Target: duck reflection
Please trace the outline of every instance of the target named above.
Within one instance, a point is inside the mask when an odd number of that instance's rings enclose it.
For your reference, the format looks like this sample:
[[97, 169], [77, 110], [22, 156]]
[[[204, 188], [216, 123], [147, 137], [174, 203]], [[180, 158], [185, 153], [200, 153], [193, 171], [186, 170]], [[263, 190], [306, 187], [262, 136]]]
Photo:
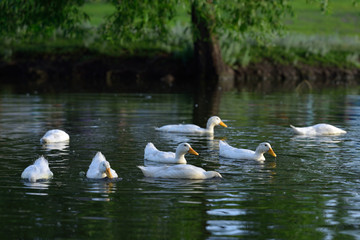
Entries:
[[42, 148], [47, 151], [56, 150], [66, 152], [68, 152], [69, 144], [69, 142], [58, 142], [54, 143], [47, 143], [42, 145]]
[[183, 142], [190, 142], [191, 140], [189, 136], [181, 133], [169, 132], [158, 132], [160, 137], [161, 138], [165, 140], [167, 142], [172, 142], [177, 144]]
[[177, 165], [175, 162], [174, 164], [168, 163], [163, 163], [159, 162], [151, 161], [144, 159], [144, 165], [145, 167], [152, 166], [170, 166]]
[[120, 179], [109, 179], [106, 178], [106, 179], [95, 180], [89, 179], [86, 180], [87, 184], [86, 192], [95, 193], [108, 194], [115, 193], [117, 189], [116, 182], [122, 180]]
[[216, 137], [212, 136], [212, 137], [205, 138], [206, 140], [207, 145], [207, 149], [211, 151], [219, 151], [219, 142], [220, 140], [224, 140], [227, 138], [221, 137]]
[[249, 179], [265, 181], [265, 182], [269, 183], [273, 182], [276, 171], [277, 164], [276, 161], [261, 161], [242, 159], [227, 158], [223, 157], [219, 157], [219, 162], [221, 166], [220, 170], [225, 173], [224, 178], [234, 177], [236, 181], [240, 181]]
[[28, 195], [33, 195], [44, 196], [48, 195], [48, 193], [43, 191], [39, 192], [38, 190], [48, 190], [50, 185], [50, 181], [43, 181], [31, 182], [24, 180], [23, 179], [23, 183], [26, 189], [33, 190], [37, 190], [36, 192], [30, 191], [24, 193]]
[[345, 136], [308, 136], [296, 135], [291, 138], [292, 143], [298, 145], [297, 148], [301, 147], [302, 148], [315, 148], [319, 150], [322, 150], [326, 152], [328, 151], [328, 149], [334, 150], [341, 147], [339, 147], [339, 143], [343, 142], [345, 138]]
[[[213, 188], [216, 189], [219, 182], [222, 178], [202, 179], [174, 179], [154, 178], [144, 177], [138, 181], [155, 186], [157, 187], [156, 192], [162, 191], [163, 192], [171, 192], [180, 193], [178, 192], [195, 194], [196, 193], [202, 193], [209, 189]], [[145, 191], [143, 192], [151, 193], [155, 191], [154, 189], [149, 191]], [[163, 189], [159, 190], [158, 188]]]
[[167, 142], [178, 144], [182, 142], [198, 142], [204, 140], [209, 140], [210, 143], [213, 139], [214, 141], [214, 134], [203, 134], [205, 135], [199, 134], [189, 134], [170, 132], [159, 132], [159, 137]]

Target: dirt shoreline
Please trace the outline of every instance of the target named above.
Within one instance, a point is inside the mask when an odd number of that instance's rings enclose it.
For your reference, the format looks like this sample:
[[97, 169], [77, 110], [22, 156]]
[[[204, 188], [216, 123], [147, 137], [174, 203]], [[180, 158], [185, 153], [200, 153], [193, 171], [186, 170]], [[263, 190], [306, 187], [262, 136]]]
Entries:
[[[103, 56], [82, 51], [65, 54], [37, 54], [29, 55], [17, 53], [10, 62], [0, 61], [0, 85], [12, 92], [19, 93], [30, 93], [34, 92], [43, 93], [74, 92], [143, 92], [166, 93], [193, 92], [196, 72], [193, 62], [189, 61], [185, 62], [180, 59], [176, 59], [169, 55], [161, 55], [154, 57], [117, 57]], [[307, 90], [336, 87], [350, 87], [360, 85], [360, 68], [345, 68], [325, 66], [311, 66], [302, 64], [294, 65], [287, 65], [275, 64], [268, 60], [257, 63], [252, 63], [245, 67], [236, 67], [234, 83], [231, 89], [267, 92], [278, 90]]]

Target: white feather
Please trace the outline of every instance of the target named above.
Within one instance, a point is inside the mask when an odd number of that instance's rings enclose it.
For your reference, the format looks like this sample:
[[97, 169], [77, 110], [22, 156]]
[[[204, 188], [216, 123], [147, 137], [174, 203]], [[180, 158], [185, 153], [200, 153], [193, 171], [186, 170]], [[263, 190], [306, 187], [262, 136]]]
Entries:
[[36, 182], [37, 180], [48, 179], [52, 177], [53, 177], [53, 173], [51, 171], [49, 167], [48, 161], [42, 156], [41, 157], [37, 159], [34, 163], [26, 168], [25, 169], [22, 173], [21, 176], [21, 178], [26, 179], [31, 182]]
[[60, 142], [69, 141], [70, 138], [68, 134], [62, 130], [57, 129], [53, 129], [46, 132], [45, 135], [39, 140], [43, 143], [51, 143]]
[[293, 130], [295, 134], [302, 135], [312, 136], [329, 135], [335, 135], [344, 134], [347, 132], [343, 130], [332, 125], [323, 123], [322, 123], [311, 126], [305, 127], [296, 127], [292, 125], [289, 126], [293, 129]]
[[138, 166], [141, 170], [143, 173], [145, 177], [162, 178], [166, 178], [171, 179], [169, 178], [182, 179], [205, 179], [214, 178], [219, 177], [217, 178], [222, 178], [221, 174], [217, 172], [213, 171], [206, 171], [202, 168], [187, 164], [178, 164], [180, 165], [164, 166], [150, 166], [146, 167], [142, 166]]
[[214, 127], [218, 125], [222, 126], [227, 127], [218, 116], [212, 116], [214, 117], [210, 117], [207, 123], [207, 127], [206, 128], [202, 128], [196, 125], [192, 124], [183, 124], [171, 125], [167, 125], [157, 128], [155, 129], [159, 131], [170, 132], [189, 133], [202, 134], [207, 133], [211, 133], [210, 134], [214, 132]]
[[106, 159], [104, 155], [100, 152], [97, 152], [97, 153], [92, 160], [92, 161], [85, 176], [88, 178], [101, 179], [107, 177], [106, 170], [106, 168], [110, 168], [109, 169], [113, 178], [118, 178], [118, 176], [115, 170], [111, 169], [110, 164]]
[[187, 162], [185, 158], [185, 154], [187, 153], [191, 153], [197, 155], [197, 153], [191, 148], [190, 144], [186, 143], [183, 143], [179, 144], [176, 150], [176, 153], [172, 152], [168, 152], [160, 151], [155, 147], [153, 143], [148, 143], [145, 148], [144, 159], [156, 162], [169, 163], [173, 163], [186, 164]]
[[260, 143], [256, 149], [255, 151], [244, 149], [236, 148], [231, 146], [227, 143], [223, 141], [219, 140], [219, 155], [222, 157], [233, 158], [240, 159], [261, 160], [261, 161], [265, 160], [264, 153], [269, 152], [271, 155], [276, 156], [276, 155], [273, 151], [271, 145], [268, 143]]

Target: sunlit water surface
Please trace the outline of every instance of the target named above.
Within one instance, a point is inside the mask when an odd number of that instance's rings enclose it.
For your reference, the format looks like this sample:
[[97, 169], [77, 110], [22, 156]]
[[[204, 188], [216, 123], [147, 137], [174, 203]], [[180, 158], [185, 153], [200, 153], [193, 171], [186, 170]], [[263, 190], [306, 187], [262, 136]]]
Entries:
[[[154, 127], [172, 123], [192, 123], [193, 99], [186, 95], [90, 94], [46, 96], [38, 95], [0, 95], [0, 203], [1, 239], [30, 238], [162, 239], [230, 239], [234, 238], [267, 239], [360, 239], [360, 96], [357, 90], [306, 94], [284, 93], [270, 94], [228, 93], [223, 96], [218, 114], [229, 127], [216, 127], [214, 137], [163, 134], [155, 131]], [[221, 173], [224, 179], [203, 181], [185, 180], [170, 180], [145, 178], [136, 166], [144, 164], [143, 155], [146, 142], [153, 142], [160, 150], [173, 151], [180, 142], [189, 142], [200, 155], [187, 155], [188, 163]], [[261, 142], [270, 142], [278, 157], [266, 156], [266, 162], [220, 158], [218, 154], [219, 139], [224, 139], [232, 146], [253, 149]], [[96, 181], [85, 179], [84, 174], [97, 151], [101, 151], [121, 178], [117, 181]], [[330, 123], [348, 131], [347, 135], [324, 137], [295, 137], [289, 128], [289, 124], [304, 126], [322, 122]], [[21, 171], [41, 155], [48, 159], [54, 178], [48, 181], [32, 183], [21, 180]], [[44, 146], [39, 141], [46, 130], [57, 128], [67, 131], [71, 138], [70, 143]]]

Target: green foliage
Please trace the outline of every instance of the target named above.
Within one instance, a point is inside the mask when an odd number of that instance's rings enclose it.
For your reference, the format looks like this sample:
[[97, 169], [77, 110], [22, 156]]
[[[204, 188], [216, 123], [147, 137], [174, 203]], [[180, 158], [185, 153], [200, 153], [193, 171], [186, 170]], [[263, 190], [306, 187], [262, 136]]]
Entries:
[[161, 39], [169, 30], [167, 22], [173, 18], [176, 11], [177, 0], [169, 0], [165, 1], [161, 0], [151, 0], [137, 1], [127, 0], [123, 1], [111, 0], [112, 4], [114, 4], [116, 11], [109, 18], [107, 22], [103, 27], [103, 33], [107, 39], [117, 40], [123, 42], [141, 40]]
[[2, 0], [0, 3], [0, 34], [13, 35], [21, 33], [23, 35], [27, 37], [49, 36], [53, 34], [54, 30], [61, 29], [64, 36], [78, 31], [78, 27], [77, 24], [87, 18], [86, 14], [79, 11], [78, 5], [83, 4], [84, 0], [64, 0], [60, 1], [38, 0]]
[[230, 33], [233, 36], [238, 36], [237, 38], [241, 37], [245, 33], [252, 36], [258, 40], [264, 39], [272, 35], [277, 35], [278, 30], [283, 30], [283, 17], [288, 14], [292, 16], [293, 12], [289, 1], [283, 0], [276, 0], [272, 1], [262, 0], [256, 1], [238, 0], [236, 1], [219, 1], [215, 4], [216, 14], [216, 19], [215, 20], [217, 29], [217, 33], [222, 34], [226, 32]]
[[[106, 36], [127, 41], [131, 41], [140, 40], [146, 38], [145, 40], [162, 38], [169, 33], [169, 23], [175, 16], [179, 7], [188, 9], [188, 14], [190, 14], [190, 6], [194, 6], [199, 18], [204, 20], [207, 26], [212, 34], [221, 34], [225, 31], [230, 32], [238, 38], [245, 32], [259, 39], [269, 36], [269, 33], [274, 33], [283, 27], [283, 23], [282, 18], [287, 14], [293, 14], [288, 0], [276, 0], [270, 1], [264, 0], [252, 1], [244, 0], [222, 1], [194, 0], [190, 1], [172, 0], [163, 1], [159, 0], [149, 1], [151, 0], [139, 1], [126, 0], [120, 1], [113, 0], [116, 10], [102, 30]], [[199, 35], [196, 31], [198, 26], [193, 27], [193, 35]], [[191, 15], [187, 17], [190, 20]]]
[[100, 1], [93, 1], [95, 2], [89, 1], [91, 2], [87, 2], [83, 5], [82, 5], [80, 9], [88, 14], [90, 24], [94, 26], [98, 26], [105, 23], [107, 17], [108, 17], [116, 11], [115, 7], [111, 3]]
[[[53, 1], [45, 0], [0, 0], [0, 57], [10, 59], [14, 51], [42, 52], [60, 52], [62, 46], [67, 52], [79, 48], [86, 48], [92, 51], [113, 55], [148, 55], [170, 53], [185, 60], [192, 56], [194, 36], [197, 32], [191, 25], [191, 4], [196, 4], [198, 13], [206, 20], [212, 33], [219, 38], [223, 57], [226, 63], [232, 65], [244, 65], [266, 58], [276, 62], [297, 64], [301, 62], [311, 64], [318, 63], [348, 66], [359, 66], [360, 47], [358, 23], [360, 19], [357, 8], [352, 7], [353, 0], [328, 1], [327, 14], [321, 14], [320, 3], [325, 1], [312, 0], [313, 4], [308, 4], [306, 0], [285, 1], [281, 0], [270, 1], [264, 0], [253, 1], [245, 0], [223, 1], [193, 0], [153, 0], [138, 1], [124, 0], [120, 1], [112, 0], [108, 2], [92, 1], [78, 0]], [[287, 14], [292, 15], [292, 8], [298, 18], [283, 18]], [[291, 34], [279, 34], [284, 28], [284, 24]], [[348, 33], [353, 36], [343, 36]]]

